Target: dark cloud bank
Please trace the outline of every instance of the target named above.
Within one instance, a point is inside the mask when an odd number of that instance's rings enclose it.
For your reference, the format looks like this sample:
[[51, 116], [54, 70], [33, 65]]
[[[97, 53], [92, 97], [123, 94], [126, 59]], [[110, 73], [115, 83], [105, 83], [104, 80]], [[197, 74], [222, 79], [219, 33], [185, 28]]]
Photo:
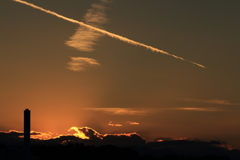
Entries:
[[[88, 159], [101, 158], [108, 159], [159, 159], [163, 160], [168, 159], [190, 159], [198, 160], [201, 159], [207, 160], [209, 159], [213, 160], [217, 159], [222, 160], [240, 160], [240, 150], [236, 149], [229, 149], [227, 142], [213, 141], [208, 142], [197, 140], [174, 140], [168, 137], [163, 137], [157, 138], [152, 142], [147, 142], [136, 133], [126, 134], [107, 134], [103, 135], [96, 132], [95, 130], [82, 128], [81, 130], [90, 139], [82, 139], [75, 136], [66, 135], [47, 140], [31, 139], [31, 159], [41, 159], [46, 160], [51, 159]], [[24, 134], [16, 131], [9, 132], [0, 132], [0, 160], [11, 159], [21, 159], [23, 156], [23, 138], [19, 138]], [[31, 133], [36, 135], [42, 133]]]

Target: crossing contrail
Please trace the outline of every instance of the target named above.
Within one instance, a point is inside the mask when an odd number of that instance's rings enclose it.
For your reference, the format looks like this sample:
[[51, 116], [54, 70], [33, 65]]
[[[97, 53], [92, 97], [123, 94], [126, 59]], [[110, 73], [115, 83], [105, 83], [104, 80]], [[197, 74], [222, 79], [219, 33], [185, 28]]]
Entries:
[[111, 37], [122, 41], [130, 44], [143, 47], [147, 49], [150, 49], [151, 51], [160, 53], [185, 61], [187, 61], [193, 64], [203, 68], [207, 68], [206, 67], [198, 63], [184, 59], [184, 58], [171, 54], [167, 52], [151, 46], [135, 41], [119, 35], [109, 32], [105, 30], [101, 29], [98, 28], [84, 23], [70, 18], [64, 16], [52, 11], [44, 9], [45, 8], [40, 7], [28, 2], [20, 0], [12, 0], [16, 2], [17, 2], [30, 6], [34, 8], [42, 11], [53, 15], [59, 18], [66, 20], [70, 22], [75, 23], [90, 29], [101, 33]]

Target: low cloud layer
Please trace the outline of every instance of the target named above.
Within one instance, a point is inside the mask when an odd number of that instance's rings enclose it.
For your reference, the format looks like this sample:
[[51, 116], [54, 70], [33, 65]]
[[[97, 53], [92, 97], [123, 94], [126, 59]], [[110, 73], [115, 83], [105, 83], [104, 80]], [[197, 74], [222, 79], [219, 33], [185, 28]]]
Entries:
[[[93, 129], [89, 127], [72, 127], [76, 132], [76, 134], [73, 134], [73, 135], [82, 139], [98, 141], [97, 143], [106, 144], [121, 144], [138, 143], [146, 143], [146, 139], [145, 141], [141, 136], [134, 132], [135, 133], [127, 133], [109, 134], [102, 134]], [[112, 122], [111, 124], [113, 124]]]
[[108, 124], [110, 126], [121, 127], [122, 125], [123, 124], [114, 123], [113, 124], [111, 120]]
[[134, 125], [139, 125], [139, 123], [138, 122], [126, 121], [127, 124]]
[[139, 115], [141, 116], [146, 115], [152, 112], [152, 109], [142, 108], [87, 108], [84, 110], [98, 111], [105, 112], [112, 115]]
[[188, 99], [184, 99], [184, 101], [192, 102], [203, 103], [211, 104], [226, 105], [240, 105], [240, 103], [232, 103], [227, 100], [223, 100], [213, 99], [196, 99], [186, 98]]
[[[119, 127], [123, 126], [123, 124], [115, 123], [114, 124], [111, 120], [108, 124], [110, 126]], [[139, 125], [139, 123], [138, 122], [126, 121], [126, 124], [131, 125]]]
[[[108, 145], [114, 145], [124, 147], [129, 147], [135, 150], [141, 155], [151, 155], [156, 157], [171, 156], [189, 156], [191, 157], [208, 156], [212, 155], [217, 156], [224, 156], [232, 158], [230, 159], [240, 158], [240, 150], [234, 149], [225, 142], [217, 141], [209, 141], [191, 140], [184, 138], [176, 140], [169, 137], [161, 137], [157, 138], [152, 142], [146, 142], [139, 134], [135, 133], [104, 134], [99, 133], [95, 130], [89, 127], [73, 127], [69, 130], [74, 130], [76, 133], [72, 135], [60, 135], [56, 137], [47, 140], [37, 139], [31, 139], [32, 145], [37, 144], [43, 144], [47, 145], [58, 144], [66, 145], [70, 144], [81, 143], [87, 145], [93, 145], [97, 146]], [[0, 132], [0, 136], [1, 144], [14, 145], [18, 144], [23, 145], [23, 138], [19, 138], [24, 134], [21, 132], [12, 130], [8, 132]], [[38, 132], [32, 132], [32, 135], [45, 135], [44, 133]]]
[[190, 108], [187, 107], [185, 108], [173, 108], [173, 110], [180, 110], [191, 111], [195, 111], [210, 112], [216, 112], [223, 111], [223, 109], [213, 108], [192, 108], [188, 107]]

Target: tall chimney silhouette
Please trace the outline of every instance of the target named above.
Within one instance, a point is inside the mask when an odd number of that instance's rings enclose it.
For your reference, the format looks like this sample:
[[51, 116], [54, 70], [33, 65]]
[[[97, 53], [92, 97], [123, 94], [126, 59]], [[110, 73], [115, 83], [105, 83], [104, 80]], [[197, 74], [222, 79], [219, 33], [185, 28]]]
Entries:
[[26, 153], [26, 157], [29, 157], [30, 155], [30, 111], [29, 109], [25, 109], [24, 112], [24, 148]]

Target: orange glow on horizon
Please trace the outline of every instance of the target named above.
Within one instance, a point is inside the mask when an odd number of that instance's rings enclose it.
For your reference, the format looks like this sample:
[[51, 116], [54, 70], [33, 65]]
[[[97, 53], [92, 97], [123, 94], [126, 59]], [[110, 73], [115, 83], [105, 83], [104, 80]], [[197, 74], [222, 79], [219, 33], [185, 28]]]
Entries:
[[158, 142], [163, 142], [165, 140], [160, 139], [158, 140], [156, 141]]
[[[70, 134], [59, 134], [50, 132], [46, 133], [41, 132], [31, 131], [31, 139], [47, 140], [60, 138], [62, 136], [73, 136], [77, 137], [81, 139], [91, 139], [91, 137], [89, 137], [85, 134], [93, 135], [99, 138], [100, 139], [104, 139], [104, 137], [110, 136], [114, 136], [118, 137], [123, 136], [132, 137], [130, 136], [136, 135], [140, 137], [144, 140], [139, 134], [135, 132], [129, 133], [125, 133], [107, 134], [101, 134], [95, 130], [89, 127], [72, 127], [67, 131], [75, 131], [78, 133]], [[23, 138], [24, 136], [22, 131], [12, 130], [8, 130], [10, 131], [0, 131], [0, 133], [7, 133], [5, 134], [17, 133], [17, 135], [14, 135], [20, 138]], [[226, 143], [221, 143], [219, 144], [215, 144], [215, 146], [225, 148], [229, 150], [237, 149]], [[191, 140], [185, 137], [181, 138], [173, 139], [173, 141]], [[65, 140], [60, 143], [61, 144], [66, 144], [69, 142], [74, 142], [71, 140]], [[155, 141], [158, 142], [163, 142], [166, 140], [160, 139], [159, 139]]]
[[[89, 127], [72, 127], [67, 131], [74, 131], [78, 133], [68, 134], [61, 134], [50, 132], [44, 132], [30, 131], [30, 138], [33, 139], [45, 140], [54, 139], [58, 138], [62, 136], [74, 136], [83, 139], [90, 139], [90, 137], [86, 136], [86, 134], [81, 130], [85, 130], [86, 133], [88, 133], [90, 129], [91, 130], [94, 132], [94, 135], [101, 139], [102, 139], [101, 134], [99, 133], [95, 130]], [[17, 137], [22, 138], [24, 137], [24, 132], [22, 131], [12, 130], [10, 130], [6, 132], [4, 131], [0, 131], [0, 133], [18, 133], [23, 134]]]
[[[88, 132], [89, 134], [91, 130], [92, 131], [94, 136], [99, 137], [97, 138], [103, 139], [103, 137], [110, 136], [126, 136], [131, 137], [133, 135], [138, 135], [140, 138], [141, 136], [135, 132], [129, 133], [125, 133], [107, 134], [101, 134], [95, 130], [89, 127], [72, 127], [67, 131], [75, 131], [78, 133], [68, 134], [61, 134], [49, 132], [46, 133], [42, 132], [31, 131], [31, 136], [30, 134], [31, 139], [35, 139], [44, 140], [54, 139], [58, 138], [62, 136], [74, 136], [83, 139], [89, 139], [91, 138], [86, 135]], [[23, 131], [11, 130], [7, 131], [9, 132], [0, 131], [0, 132], [7, 133], [15, 132], [16, 133], [20, 133], [23, 134], [19, 136], [19, 138], [23, 138], [24, 137], [23, 133], [24, 133]], [[86, 133], [85, 135], [84, 130]]]
[[14, 130], [10, 130], [6, 132], [4, 131], [0, 131], [1, 134], [1, 132], [4, 133], [9, 133], [13, 132], [20, 133], [24, 133], [21, 131]]
[[[46, 140], [58, 138], [59, 136], [61, 136], [56, 133], [48, 132], [46, 133], [42, 132], [30, 131], [31, 135], [30, 133], [30, 138], [33, 139]], [[11, 130], [7, 132], [4, 133], [6, 133], [15, 132], [24, 134], [24, 132], [20, 131]], [[24, 138], [24, 135], [20, 135], [22, 136], [19, 136], [19, 138]]]
[[89, 139], [89, 137], [88, 137], [81, 131], [80, 131], [78, 127], [72, 127], [67, 131], [69, 131], [73, 130], [77, 132], [78, 133], [74, 133], [73, 135], [80, 138], [85, 139]]
[[57, 133], [47, 132], [48, 133], [39, 132], [31, 131], [31, 133], [30, 138], [34, 139], [47, 140], [56, 138], [58, 135]]
[[[77, 132], [78, 133], [75, 133], [72, 135], [82, 139], [90, 139], [90, 137], [85, 134], [92, 134], [97, 137], [101, 139], [102, 139], [102, 137], [100, 133], [93, 129], [89, 127], [72, 127], [67, 131], [69, 131], [73, 130]], [[93, 133], [90, 132], [92, 131]]]

